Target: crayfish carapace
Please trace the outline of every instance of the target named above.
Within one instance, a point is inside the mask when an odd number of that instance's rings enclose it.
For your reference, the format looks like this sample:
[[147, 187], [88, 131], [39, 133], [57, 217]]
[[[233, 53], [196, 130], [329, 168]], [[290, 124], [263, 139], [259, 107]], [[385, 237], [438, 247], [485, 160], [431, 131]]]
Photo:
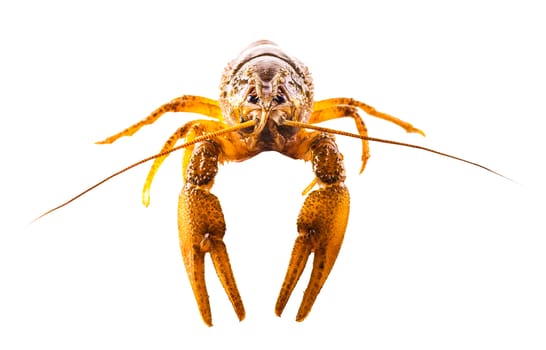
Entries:
[[[131, 136], [143, 126], [153, 123], [166, 112], [186, 112], [200, 114], [210, 118], [189, 121], [174, 132], [157, 155], [147, 158], [112, 175], [73, 198], [40, 216], [44, 216], [62, 207], [111, 178], [135, 166], [154, 159], [143, 189], [143, 203], [149, 205], [149, 189], [155, 174], [167, 155], [175, 150], [184, 148], [182, 167], [184, 182], [179, 198], [178, 221], [180, 245], [185, 266], [202, 318], [207, 325], [212, 326], [211, 310], [205, 281], [204, 260], [206, 253], [210, 253], [215, 269], [239, 319], [244, 319], [245, 311], [234, 277], [223, 238], [226, 227], [219, 199], [210, 192], [220, 163], [229, 162], [241, 162], [265, 151], [275, 151], [292, 158], [311, 162], [315, 178], [303, 192], [307, 195], [297, 220], [297, 236], [283, 284], [274, 311], [280, 316], [306, 264], [310, 253], [314, 254], [311, 276], [296, 317], [301, 322], [309, 313], [334, 264], [341, 246], [348, 221], [350, 201], [348, 191], [344, 183], [345, 177], [343, 158], [335, 142], [333, 133], [362, 139], [362, 172], [369, 157], [368, 140], [384, 142], [422, 149], [467, 162], [491, 171], [481, 165], [423, 147], [368, 137], [365, 124], [358, 110], [398, 125], [408, 132], [425, 134], [410, 124], [351, 98], [335, 98], [318, 101], [313, 101], [313, 83], [307, 67], [294, 57], [288, 55], [272, 42], [263, 40], [253, 43], [226, 67], [222, 75], [219, 101], [199, 96], [184, 95], [161, 106], [140, 122], [98, 143], [109, 144], [124, 136]], [[323, 128], [314, 124], [342, 117], [353, 118], [358, 134]], [[184, 140], [183, 144], [177, 145], [178, 140]]]

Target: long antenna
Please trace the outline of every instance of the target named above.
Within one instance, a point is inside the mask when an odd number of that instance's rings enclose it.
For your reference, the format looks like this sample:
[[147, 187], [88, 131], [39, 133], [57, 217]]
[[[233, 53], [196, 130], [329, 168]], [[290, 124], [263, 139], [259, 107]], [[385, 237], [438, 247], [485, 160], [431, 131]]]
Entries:
[[179, 145], [169, 150], [150, 156], [128, 166], [112, 174], [88, 188], [72, 198], [57, 206], [45, 212], [31, 221], [32, 223], [57, 210], [67, 205], [106, 182], [119, 175], [133, 168], [156, 158], [164, 156], [180, 149], [188, 147], [196, 143], [227, 133], [253, 126], [257, 122], [254, 120], [250, 120], [235, 126], [220, 130], [196, 137], [192, 140]]
[[324, 132], [336, 134], [370, 141], [383, 143], [402, 146], [421, 150], [433, 153], [478, 167], [489, 172], [513, 182], [513, 180], [497, 172], [478, 163], [474, 162], [458, 157], [422, 146], [373, 137], [365, 136], [344, 131], [322, 127], [295, 121], [285, 120], [282, 124], [284, 125], [303, 128]]

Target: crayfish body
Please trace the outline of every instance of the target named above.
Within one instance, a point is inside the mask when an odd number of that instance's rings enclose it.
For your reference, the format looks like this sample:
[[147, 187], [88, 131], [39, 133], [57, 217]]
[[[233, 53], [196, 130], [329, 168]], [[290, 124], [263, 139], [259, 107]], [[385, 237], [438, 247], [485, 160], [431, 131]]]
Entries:
[[[309, 313], [334, 264], [341, 246], [348, 221], [350, 204], [349, 193], [344, 183], [345, 173], [342, 156], [331, 133], [307, 129], [305, 127], [328, 120], [345, 117], [352, 118], [360, 136], [367, 137], [366, 125], [358, 113], [359, 109], [371, 115], [395, 123], [409, 132], [423, 133], [410, 124], [387, 114], [376, 111], [373, 107], [349, 98], [334, 98], [313, 102], [313, 82], [306, 66], [295, 58], [288, 55], [272, 42], [263, 40], [253, 43], [225, 68], [222, 76], [219, 101], [197, 96], [184, 95], [158, 108], [142, 121], [98, 143], [112, 143], [120, 137], [132, 135], [143, 126], [153, 123], [163, 114], [169, 112], [187, 112], [200, 114], [210, 118], [189, 121], [178, 129], [166, 142], [151, 168], [143, 188], [143, 203], [149, 205], [149, 190], [155, 174], [163, 161], [179, 140], [185, 141], [182, 169], [184, 184], [179, 197], [178, 222], [180, 245], [184, 263], [202, 318], [207, 325], [212, 326], [211, 310], [205, 280], [204, 261], [206, 253], [210, 255], [218, 276], [240, 321], [246, 316], [243, 303], [237, 287], [223, 239], [226, 227], [219, 199], [210, 192], [220, 163], [244, 161], [264, 151], [275, 151], [289, 157], [311, 162], [315, 178], [305, 191], [307, 195], [297, 220], [297, 235], [284, 281], [275, 306], [276, 315], [281, 315], [311, 253], [314, 253], [311, 276], [296, 317], [301, 322]], [[369, 156], [368, 141], [362, 138], [362, 172]]]

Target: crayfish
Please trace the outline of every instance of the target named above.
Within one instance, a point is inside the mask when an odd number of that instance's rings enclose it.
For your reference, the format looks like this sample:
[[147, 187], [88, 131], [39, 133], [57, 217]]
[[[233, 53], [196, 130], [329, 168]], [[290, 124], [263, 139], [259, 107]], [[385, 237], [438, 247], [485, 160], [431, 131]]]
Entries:
[[[137, 165], [154, 159], [143, 189], [143, 203], [147, 206], [150, 200], [149, 192], [154, 176], [167, 155], [178, 149], [184, 148], [182, 167], [184, 183], [179, 197], [178, 218], [179, 240], [184, 263], [201, 316], [208, 326], [212, 325], [211, 311], [205, 280], [204, 261], [206, 253], [210, 254], [215, 269], [239, 320], [244, 320], [245, 310], [232, 270], [223, 238], [226, 228], [220, 201], [211, 191], [219, 164], [227, 162], [242, 162], [265, 151], [275, 151], [289, 157], [311, 162], [315, 178], [303, 193], [307, 195], [297, 220], [297, 235], [282, 287], [275, 306], [275, 313], [280, 317], [305, 267], [310, 253], [314, 254], [311, 275], [296, 317], [297, 322], [304, 320], [308, 315], [337, 258], [344, 236], [348, 220], [350, 203], [349, 192], [344, 183], [346, 177], [342, 155], [338, 149], [333, 134], [337, 134], [362, 139], [362, 173], [369, 157], [369, 140], [395, 144], [422, 149], [467, 162], [495, 173], [481, 165], [420, 146], [369, 137], [359, 110], [402, 127], [406, 132], [424, 134], [421, 130], [402, 120], [381, 112], [362, 102], [349, 98], [334, 98], [317, 101], [313, 100], [313, 82], [307, 67], [295, 58], [287, 54], [271, 41], [262, 40], [253, 43], [225, 67], [221, 80], [219, 101], [199, 96], [183, 95], [161, 106], [140, 122], [98, 143], [109, 144], [124, 136], [131, 136], [143, 126], [151, 124], [167, 112], [184, 112], [200, 114], [210, 118], [189, 121], [175, 131], [166, 142], [159, 153], [117, 172], [61, 205], [44, 213], [41, 217], [67, 204], [111, 178]], [[353, 118], [358, 134], [318, 127], [317, 123], [344, 117]], [[176, 145], [180, 139], [185, 143]]]

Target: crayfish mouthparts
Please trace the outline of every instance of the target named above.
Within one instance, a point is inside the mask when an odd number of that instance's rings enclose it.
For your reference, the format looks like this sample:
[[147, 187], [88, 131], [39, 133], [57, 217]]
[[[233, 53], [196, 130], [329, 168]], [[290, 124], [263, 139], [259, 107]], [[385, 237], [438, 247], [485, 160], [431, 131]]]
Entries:
[[280, 124], [275, 119], [270, 117], [264, 112], [261, 118], [257, 119], [257, 126], [253, 129], [251, 134], [247, 136], [247, 146], [249, 150], [255, 149], [262, 151], [273, 151], [282, 152], [285, 148], [287, 140], [294, 134], [294, 128], [280, 128]]
[[[183, 95], [159, 107], [142, 121], [99, 143], [111, 143], [123, 136], [130, 136], [146, 125], [151, 124], [166, 112], [180, 112], [197, 113], [211, 118], [189, 121], [176, 130], [166, 142], [158, 154], [145, 160], [154, 160], [143, 189], [145, 202], [149, 204], [149, 190], [157, 170], [168, 155], [175, 149], [184, 147], [182, 170], [184, 183], [179, 197], [178, 216], [179, 241], [184, 264], [203, 321], [208, 325], [212, 325], [211, 309], [205, 279], [204, 264], [205, 254], [209, 253], [218, 276], [239, 320], [244, 320], [245, 311], [223, 240], [226, 228], [220, 201], [211, 191], [220, 163], [243, 161], [265, 151], [274, 151], [292, 158], [311, 162], [315, 180], [305, 191], [307, 195], [297, 220], [297, 235], [285, 278], [275, 308], [275, 313], [280, 316], [312, 252], [313, 258], [311, 275], [296, 317], [301, 322], [309, 313], [335, 262], [342, 243], [348, 220], [350, 203], [348, 191], [344, 183], [345, 173], [342, 155], [339, 151], [332, 134], [325, 129], [309, 130], [303, 127], [334, 119], [347, 117], [352, 118], [361, 139], [363, 170], [369, 155], [367, 130], [359, 111], [392, 122], [410, 132], [422, 132], [410, 124], [387, 114], [382, 113], [362, 102], [349, 98], [334, 98], [318, 101], [313, 101], [313, 82], [307, 67], [297, 59], [287, 54], [271, 41], [263, 40], [252, 44], [227, 65], [222, 75], [219, 101], [199, 96]], [[177, 140], [185, 140], [183, 145], [176, 146]], [[320, 185], [313, 191], [314, 184]]]

